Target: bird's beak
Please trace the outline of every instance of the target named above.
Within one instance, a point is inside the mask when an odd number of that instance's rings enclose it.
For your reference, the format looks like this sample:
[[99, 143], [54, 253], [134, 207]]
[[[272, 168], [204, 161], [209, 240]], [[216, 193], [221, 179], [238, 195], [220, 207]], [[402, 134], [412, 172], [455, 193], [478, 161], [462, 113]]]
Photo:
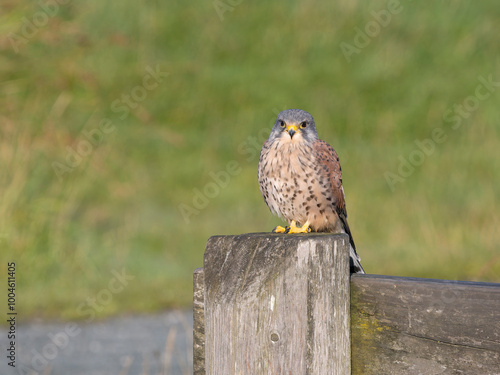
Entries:
[[293, 135], [297, 132], [298, 128], [296, 125], [289, 125], [286, 130], [289, 134], [292, 139], [293, 137]]

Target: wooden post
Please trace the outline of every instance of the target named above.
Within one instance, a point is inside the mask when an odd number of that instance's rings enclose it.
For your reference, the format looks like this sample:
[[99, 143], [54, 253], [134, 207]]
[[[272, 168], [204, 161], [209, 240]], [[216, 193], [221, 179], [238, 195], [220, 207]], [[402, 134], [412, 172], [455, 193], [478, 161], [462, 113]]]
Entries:
[[500, 375], [500, 284], [364, 275], [349, 276], [349, 248], [347, 235], [294, 235], [249, 234], [238, 236], [212, 237], [208, 242], [205, 255], [205, 268], [196, 270], [194, 276], [194, 371], [195, 375], [248, 374], [255, 375], [266, 374], [351, 374], [351, 345], [352, 347], [352, 375], [407, 374], [441, 374]]
[[[195, 332], [195, 374], [219, 375], [223, 374], [254, 375], [281, 374], [346, 375], [351, 374], [349, 252], [349, 243], [347, 235], [318, 234], [290, 235], [254, 233], [235, 236], [218, 236], [210, 238], [206, 248], [203, 272], [197, 270], [195, 274], [195, 331], [200, 329], [199, 301], [204, 301], [205, 354], [203, 370], [200, 348], [200, 335]], [[201, 286], [199, 282], [202, 277], [204, 286], [204, 296], [200, 296]]]

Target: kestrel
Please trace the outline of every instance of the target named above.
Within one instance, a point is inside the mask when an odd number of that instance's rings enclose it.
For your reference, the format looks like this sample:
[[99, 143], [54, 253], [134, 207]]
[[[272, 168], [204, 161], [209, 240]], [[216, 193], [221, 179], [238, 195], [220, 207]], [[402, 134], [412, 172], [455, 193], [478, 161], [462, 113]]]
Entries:
[[267, 205], [271, 211], [289, 223], [289, 227], [276, 227], [272, 232], [289, 233], [328, 232], [348, 234], [350, 243], [350, 263], [351, 273], [364, 273], [360, 261], [347, 220], [347, 216], [340, 164], [337, 154], [330, 145], [319, 139], [313, 117], [308, 112], [297, 109], [289, 109], [279, 113], [276, 121], [268, 139], [264, 144], [260, 155], [258, 175], [260, 190]]

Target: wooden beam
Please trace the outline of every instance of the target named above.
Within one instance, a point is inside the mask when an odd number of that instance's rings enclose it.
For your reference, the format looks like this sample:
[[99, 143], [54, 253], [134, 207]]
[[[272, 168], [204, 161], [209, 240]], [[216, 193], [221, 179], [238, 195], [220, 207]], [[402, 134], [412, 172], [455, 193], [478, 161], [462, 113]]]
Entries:
[[352, 275], [351, 282], [352, 373], [356, 375], [425, 374], [444, 374], [489, 375], [500, 374], [500, 284], [495, 284], [395, 277], [368, 275]]
[[206, 248], [204, 263], [205, 362], [206, 373], [210, 375], [233, 374], [244, 375], [275, 374], [350, 375], [350, 348], [349, 333], [350, 329], [349, 294], [349, 243], [347, 235], [318, 234], [290, 235], [256, 233], [237, 236], [219, 236], [210, 238]]

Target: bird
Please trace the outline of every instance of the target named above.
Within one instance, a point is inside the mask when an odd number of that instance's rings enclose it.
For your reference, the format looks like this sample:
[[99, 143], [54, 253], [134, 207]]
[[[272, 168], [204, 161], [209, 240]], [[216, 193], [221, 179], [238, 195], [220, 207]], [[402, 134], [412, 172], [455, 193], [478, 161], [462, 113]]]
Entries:
[[288, 109], [279, 113], [268, 138], [263, 145], [260, 155], [258, 169], [258, 178], [260, 190], [266, 204], [271, 212], [289, 223], [288, 227], [277, 226], [272, 232], [289, 234], [316, 232], [346, 233], [349, 237], [350, 249], [350, 273], [365, 273], [360, 261], [348, 223], [340, 162], [336, 151], [327, 143], [319, 138], [312, 115], [304, 110], [296, 109]]

